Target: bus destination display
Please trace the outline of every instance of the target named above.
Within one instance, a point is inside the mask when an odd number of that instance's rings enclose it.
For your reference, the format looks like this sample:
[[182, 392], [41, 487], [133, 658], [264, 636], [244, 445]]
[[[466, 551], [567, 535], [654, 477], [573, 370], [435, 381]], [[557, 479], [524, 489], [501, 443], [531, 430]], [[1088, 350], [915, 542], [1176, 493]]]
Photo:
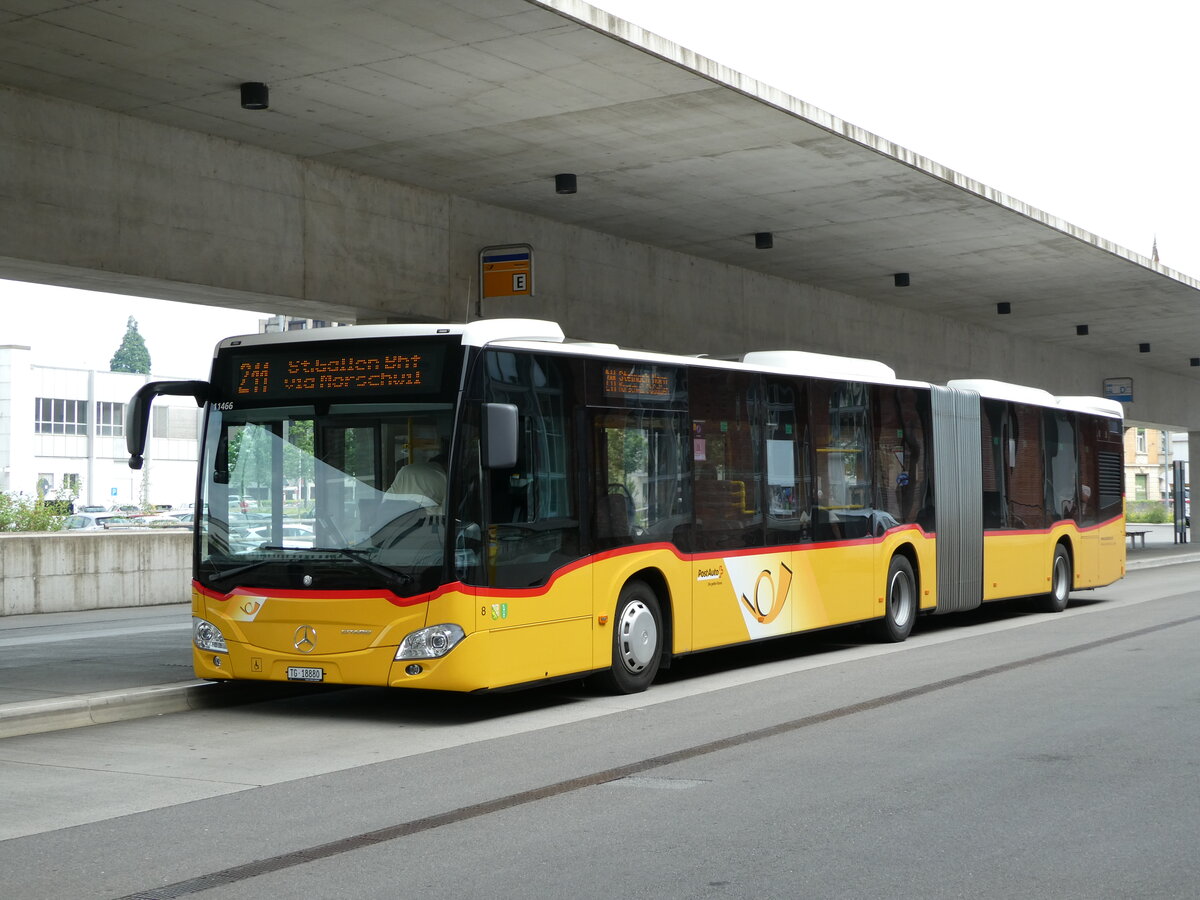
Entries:
[[603, 389], [605, 396], [612, 398], [669, 399], [674, 395], [673, 372], [660, 370], [653, 366], [605, 366], [603, 370]]
[[279, 400], [291, 397], [343, 396], [360, 398], [373, 395], [388, 396], [436, 392], [441, 390], [446, 347], [428, 344], [397, 351], [393, 343], [388, 352], [364, 352], [360, 344], [352, 351], [328, 346], [318, 349], [309, 347], [261, 348], [231, 353], [228, 362], [228, 395], [235, 400]]

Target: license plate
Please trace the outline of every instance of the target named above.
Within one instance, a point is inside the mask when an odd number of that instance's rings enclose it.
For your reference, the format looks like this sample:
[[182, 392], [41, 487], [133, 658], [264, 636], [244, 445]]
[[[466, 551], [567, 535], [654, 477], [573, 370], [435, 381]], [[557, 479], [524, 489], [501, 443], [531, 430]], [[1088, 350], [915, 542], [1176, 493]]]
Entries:
[[311, 682], [322, 682], [324, 678], [324, 669], [315, 667], [288, 667], [287, 672], [287, 680]]

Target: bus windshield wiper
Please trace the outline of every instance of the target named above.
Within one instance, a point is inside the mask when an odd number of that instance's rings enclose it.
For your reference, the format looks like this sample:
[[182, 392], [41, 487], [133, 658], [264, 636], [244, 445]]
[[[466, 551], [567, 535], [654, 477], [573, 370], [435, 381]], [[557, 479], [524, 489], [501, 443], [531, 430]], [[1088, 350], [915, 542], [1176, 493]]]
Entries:
[[209, 575], [208, 579], [210, 583], [218, 581], [222, 581], [273, 562], [279, 562], [273, 559], [271, 560], [260, 560], [239, 566], [223, 571], [219, 571]]
[[391, 583], [406, 587], [416, 581], [412, 575], [392, 569], [377, 563], [369, 558], [370, 551], [349, 548], [329, 547], [314, 547], [310, 549], [314, 552], [336, 553], [354, 561], [387, 579]]

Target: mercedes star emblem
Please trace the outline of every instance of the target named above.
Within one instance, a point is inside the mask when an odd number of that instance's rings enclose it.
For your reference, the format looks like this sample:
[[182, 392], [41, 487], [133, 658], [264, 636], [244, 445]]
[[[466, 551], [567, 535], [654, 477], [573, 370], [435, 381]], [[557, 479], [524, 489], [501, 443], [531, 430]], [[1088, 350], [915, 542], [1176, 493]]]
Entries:
[[307, 625], [303, 625], [298, 628], [294, 634], [294, 645], [295, 649], [302, 653], [311, 653], [315, 648], [317, 637], [316, 630], [311, 626]]

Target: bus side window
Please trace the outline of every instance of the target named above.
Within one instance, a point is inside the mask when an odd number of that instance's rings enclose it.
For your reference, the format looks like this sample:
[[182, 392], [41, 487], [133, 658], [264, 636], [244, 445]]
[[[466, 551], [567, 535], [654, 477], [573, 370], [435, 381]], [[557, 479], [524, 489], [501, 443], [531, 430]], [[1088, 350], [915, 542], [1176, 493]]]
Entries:
[[692, 429], [696, 550], [738, 549], [763, 546], [765, 541], [763, 507], [765, 482], [763, 462], [760, 377], [735, 372], [695, 369], [689, 375], [689, 394]]
[[580, 556], [580, 530], [577, 512], [576, 452], [571, 427], [572, 411], [582, 402], [576, 362], [548, 356], [493, 350], [486, 352], [486, 402], [515, 404], [518, 411], [518, 461], [510, 470], [488, 470], [486, 543], [488, 583], [497, 587], [529, 587], [545, 584], [555, 571]]
[[890, 527], [897, 523], [907, 524], [922, 521], [928, 504], [926, 470], [929, 463], [925, 437], [931, 412], [927, 394], [908, 387], [881, 386], [877, 390], [878, 401], [875, 407], [875, 464], [876, 516], [880, 523]]
[[872, 533], [873, 471], [869, 389], [867, 385], [854, 382], [814, 382], [810, 391], [812, 424], [817, 463], [816, 540], [844, 540], [864, 537]]
[[764, 402], [767, 497], [766, 504], [768, 544], [791, 544], [811, 541], [812, 536], [812, 450], [809, 432], [806, 391], [803, 382], [777, 382], [767, 381]]
[[686, 417], [683, 413], [631, 409], [627, 410], [598, 410], [593, 412], [592, 427], [595, 455], [595, 469], [591, 474], [593, 511], [592, 532], [597, 549], [603, 549], [653, 541], [675, 541], [681, 527], [691, 523], [690, 500], [685, 487], [690, 477], [689, 456], [692, 447]]
[[1009, 528], [1035, 529], [1047, 527], [1045, 459], [1040, 408], [1014, 403], [1010, 408], [1012, 429], [1007, 445], [1006, 474]]
[[1005, 492], [1006, 478], [1005, 452], [1007, 404], [997, 400], [982, 397], [981, 402], [981, 463], [983, 498], [983, 525], [985, 529], [999, 529], [1008, 526], [1008, 506]]

